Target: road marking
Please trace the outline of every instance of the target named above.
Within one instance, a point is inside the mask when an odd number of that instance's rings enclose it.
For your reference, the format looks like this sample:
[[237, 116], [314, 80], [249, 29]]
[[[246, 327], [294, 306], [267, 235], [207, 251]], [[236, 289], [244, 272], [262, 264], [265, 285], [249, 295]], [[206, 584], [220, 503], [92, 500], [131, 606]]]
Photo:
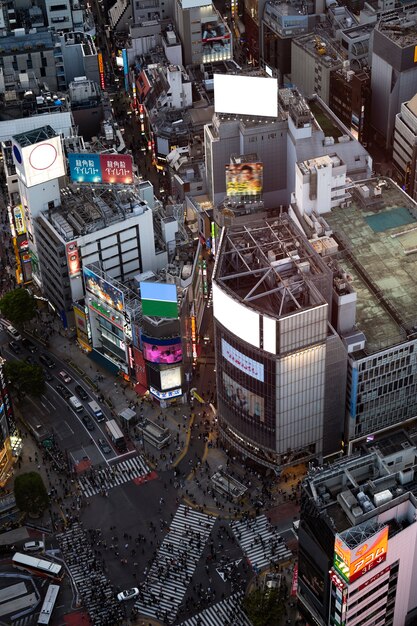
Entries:
[[72, 428], [70, 426], [66, 420], [64, 422], [67, 426], [71, 433], [72, 434], [74, 434], [74, 432]]
[[48, 402], [53, 409], [56, 410], [56, 406], [52, 404], [52, 403], [48, 398], [47, 396], [43, 394], [42, 397], [46, 402]]

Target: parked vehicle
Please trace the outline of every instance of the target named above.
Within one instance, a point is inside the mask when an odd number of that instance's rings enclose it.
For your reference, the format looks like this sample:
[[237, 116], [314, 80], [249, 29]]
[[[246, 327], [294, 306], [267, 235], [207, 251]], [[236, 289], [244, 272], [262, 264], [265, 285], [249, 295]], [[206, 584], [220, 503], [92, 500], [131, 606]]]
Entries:
[[59, 373], [60, 378], [67, 384], [71, 383], [72, 382], [72, 378], [69, 375], [65, 370], [61, 370]]
[[44, 542], [39, 540], [33, 540], [35, 541], [30, 541], [25, 543], [23, 546], [23, 550], [27, 552], [35, 552], [39, 551], [44, 550], [45, 546]]
[[21, 342], [24, 348], [28, 350], [29, 352], [33, 353], [37, 352], [37, 346], [29, 339], [25, 337], [24, 336], [21, 340]]
[[79, 396], [82, 400], [87, 400], [89, 397], [87, 393], [83, 387], [81, 385], [77, 384], [75, 387], [75, 390]]
[[79, 399], [74, 395], [72, 395], [69, 399], [68, 401], [70, 405], [73, 409], [74, 411], [79, 412], [83, 410], [83, 406]]
[[39, 361], [44, 365], [49, 368], [51, 368], [55, 367], [55, 362], [49, 355], [45, 354], [41, 354], [39, 357]]
[[19, 345], [16, 341], [10, 341], [9, 343], [9, 347], [15, 354], [19, 354], [21, 353], [21, 349]]
[[91, 431], [95, 430], [95, 426], [93, 421], [92, 420], [86, 413], [82, 418], [82, 420], [87, 430], [91, 432]]
[[105, 439], [101, 438], [99, 438], [97, 442], [101, 450], [104, 454], [110, 454], [112, 451], [111, 447], [109, 445]]

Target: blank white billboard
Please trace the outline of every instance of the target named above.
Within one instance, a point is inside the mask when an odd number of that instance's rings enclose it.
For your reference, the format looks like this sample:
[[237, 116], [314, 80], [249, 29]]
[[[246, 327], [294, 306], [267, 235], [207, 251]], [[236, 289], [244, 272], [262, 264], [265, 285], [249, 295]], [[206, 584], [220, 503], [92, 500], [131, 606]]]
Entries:
[[253, 346], [259, 348], [260, 343], [259, 314], [242, 304], [240, 304], [234, 299], [221, 290], [217, 284], [213, 282], [213, 315], [223, 326], [239, 338]]
[[272, 117], [276, 118], [278, 114], [278, 84], [276, 78], [246, 76], [234, 75], [214, 74], [214, 105], [216, 113], [225, 113], [242, 115]]

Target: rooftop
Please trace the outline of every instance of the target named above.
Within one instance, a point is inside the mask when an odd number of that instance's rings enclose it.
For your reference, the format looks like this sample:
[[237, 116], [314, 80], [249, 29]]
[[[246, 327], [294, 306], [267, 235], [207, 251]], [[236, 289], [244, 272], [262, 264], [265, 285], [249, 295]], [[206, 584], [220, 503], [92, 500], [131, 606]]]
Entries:
[[380, 178], [356, 184], [351, 190], [353, 202], [348, 208], [335, 208], [326, 215], [326, 220], [334, 232], [334, 236], [342, 249], [340, 262], [349, 276], [353, 287], [358, 294], [357, 307], [357, 327], [366, 334], [367, 343], [365, 350], [369, 354], [406, 340], [417, 324], [417, 315], [415, 303], [417, 299], [417, 204], [390, 179]]
[[25, 132], [20, 134], [14, 135], [14, 139], [19, 143], [21, 147], [26, 147], [43, 141], [57, 136], [57, 132], [50, 126], [44, 126], [34, 130]]
[[377, 26], [378, 30], [393, 42], [401, 48], [405, 48], [414, 44], [417, 37], [417, 12], [415, 7], [410, 9], [404, 8], [404, 10], [389, 14], [381, 19]]
[[286, 214], [279, 217], [256, 219], [244, 224], [233, 224], [224, 233], [217, 263], [216, 280], [223, 288], [250, 306], [274, 317], [278, 317], [311, 307], [320, 306], [326, 302], [319, 289], [327, 280], [328, 270], [320, 258], [310, 246], [307, 241]]
[[295, 38], [292, 44], [303, 48], [308, 51], [310, 55], [318, 58], [321, 64], [329, 68], [331, 68], [339, 66], [343, 60], [343, 58], [336, 49], [334, 45], [330, 42], [330, 38], [323, 37], [321, 33], [320, 36], [312, 33]]
[[[369, 537], [388, 521], [391, 535], [414, 522], [417, 505], [417, 474], [417, 449], [405, 431], [401, 431], [368, 445], [360, 454], [336, 462], [327, 468], [313, 469], [303, 484], [303, 499], [306, 495], [314, 504], [320, 515], [332, 529], [334, 533], [341, 533], [346, 543], [353, 548]], [[392, 521], [387, 514], [380, 515], [393, 507], [394, 513]]]

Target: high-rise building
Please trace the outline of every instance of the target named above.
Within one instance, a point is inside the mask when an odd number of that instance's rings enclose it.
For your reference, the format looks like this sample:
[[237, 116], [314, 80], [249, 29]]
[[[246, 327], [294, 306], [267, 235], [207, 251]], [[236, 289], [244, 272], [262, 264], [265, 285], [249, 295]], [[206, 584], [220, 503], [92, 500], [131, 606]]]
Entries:
[[408, 194], [416, 200], [417, 198], [417, 94], [407, 102], [401, 103], [401, 111], [396, 115], [394, 132], [393, 149], [393, 161], [399, 181]]
[[17, 432], [12, 403], [7, 381], [4, 370], [5, 360], [0, 356], [0, 487], [3, 488], [11, 476], [13, 467], [16, 462], [21, 449], [21, 441]]
[[417, 14], [415, 8], [405, 8], [400, 11], [391, 12], [381, 18], [373, 31], [372, 68], [371, 81], [372, 97], [371, 120], [378, 139], [387, 148], [392, 146], [396, 114], [400, 112], [401, 104], [408, 101], [414, 96], [416, 91], [417, 71], [415, 45], [417, 31], [416, 20]]
[[415, 475], [417, 455], [416, 442], [401, 431], [396, 434], [371, 444], [353, 458], [343, 459], [326, 468], [314, 468], [302, 485], [300, 527], [299, 525], [298, 599], [308, 617], [308, 621], [323, 626], [348, 624], [354, 626], [411, 626], [416, 623], [417, 609], [417, 587], [415, 579], [417, 563], [417, 484]]
[[274, 218], [246, 218], [222, 230], [213, 277], [213, 306], [215, 338], [218, 420], [223, 441], [243, 455], [269, 467], [279, 468], [299, 460], [330, 455], [341, 449], [346, 375], [346, 351], [340, 338], [330, 325], [332, 301], [332, 273], [289, 217], [284, 214]]

